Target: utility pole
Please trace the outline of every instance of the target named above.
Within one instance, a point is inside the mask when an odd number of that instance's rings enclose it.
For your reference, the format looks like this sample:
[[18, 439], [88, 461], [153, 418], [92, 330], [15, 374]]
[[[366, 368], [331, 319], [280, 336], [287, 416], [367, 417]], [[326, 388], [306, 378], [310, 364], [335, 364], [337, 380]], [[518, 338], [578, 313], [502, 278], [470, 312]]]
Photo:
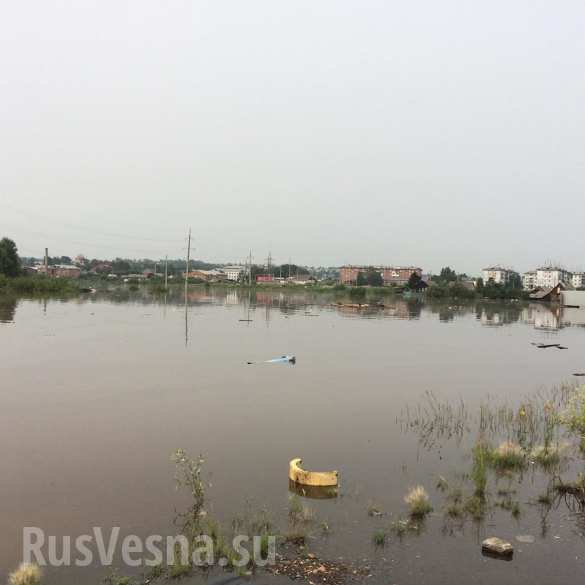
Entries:
[[249, 264], [248, 283], [251, 288], [252, 280], [252, 254], [250, 249], [249, 256]]
[[164, 279], [165, 277], [165, 289], [168, 288], [168, 256], [169, 255], [165, 256]]
[[191, 234], [191, 228], [189, 228], [188, 237], [187, 251], [186, 260], [185, 285], [185, 301], [187, 300], [188, 288], [188, 280], [190, 261], [190, 256]]

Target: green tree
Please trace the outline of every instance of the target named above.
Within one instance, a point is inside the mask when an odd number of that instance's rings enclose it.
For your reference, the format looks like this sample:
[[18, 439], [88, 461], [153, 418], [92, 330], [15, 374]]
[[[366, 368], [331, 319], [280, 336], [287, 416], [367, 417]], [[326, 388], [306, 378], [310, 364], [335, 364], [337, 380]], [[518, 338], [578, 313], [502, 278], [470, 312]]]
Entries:
[[[283, 264], [280, 266], [273, 266], [270, 272], [275, 276], [286, 278], [290, 276], [293, 277], [297, 275], [306, 275], [310, 272], [304, 267], [293, 264]], [[267, 273], [267, 269], [263, 269], [263, 274]]]
[[18, 276], [21, 270], [20, 261], [17, 251], [16, 245], [14, 241], [8, 238], [3, 238], [0, 242], [0, 274], [10, 277]]
[[422, 287], [422, 281], [423, 283], [421, 276], [416, 272], [412, 272], [410, 276], [408, 281], [407, 286], [410, 290], [417, 290]]
[[129, 261], [120, 258], [116, 258], [112, 263], [112, 272], [116, 274], [126, 274], [130, 273], [131, 269], [131, 265]]
[[383, 278], [380, 272], [372, 268], [364, 272], [358, 272], [357, 285], [360, 286], [384, 286]]
[[510, 275], [508, 282], [507, 283], [507, 288], [509, 288], [515, 290], [522, 289], [523, 285], [521, 276], [518, 273], [514, 272]]
[[445, 284], [451, 282], [455, 282], [457, 279], [457, 273], [449, 267], [442, 267], [440, 274], [438, 278], [439, 282]]

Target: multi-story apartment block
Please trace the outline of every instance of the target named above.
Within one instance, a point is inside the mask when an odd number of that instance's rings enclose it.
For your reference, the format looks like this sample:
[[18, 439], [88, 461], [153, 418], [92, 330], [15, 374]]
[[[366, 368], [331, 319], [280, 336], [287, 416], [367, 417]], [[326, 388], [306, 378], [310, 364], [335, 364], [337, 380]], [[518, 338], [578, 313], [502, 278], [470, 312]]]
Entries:
[[343, 284], [356, 284], [360, 272], [365, 272], [373, 268], [381, 274], [385, 285], [395, 284], [400, 285], [406, 284], [413, 272], [422, 277], [422, 268], [413, 266], [407, 267], [375, 266], [376, 267], [361, 266], [348, 266], [341, 267], [340, 272], [340, 282]]
[[360, 266], [352, 266], [348, 265], [340, 268], [340, 275], [339, 279], [341, 284], [356, 284], [359, 273], [365, 270], [365, 268]]
[[422, 277], [422, 269], [419, 267], [410, 266], [408, 267], [384, 267], [382, 270], [382, 276], [385, 285], [390, 284], [403, 285], [408, 283], [410, 276], [414, 273], [418, 274], [419, 277]]
[[536, 268], [535, 287], [546, 288], [551, 288], [560, 283], [564, 285], [570, 285], [572, 276], [571, 272], [559, 267], [551, 266], [544, 267]]
[[536, 271], [530, 271], [524, 273], [522, 277], [523, 289], [529, 291], [533, 291], [536, 287]]
[[239, 280], [240, 276], [244, 271], [244, 267], [235, 265], [236, 266], [227, 266], [223, 268], [223, 272], [224, 272], [227, 279], [228, 280], [236, 282]]
[[571, 283], [574, 288], [577, 289], [581, 288], [585, 288], [585, 272], [574, 272], [572, 275]]
[[504, 285], [508, 283], [511, 278], [516, 272], [510, 269], [499, 266], [493, 266], [482, 269], [482, 277], [485, 284], [486, 284], [491, 280], [495, 283]]

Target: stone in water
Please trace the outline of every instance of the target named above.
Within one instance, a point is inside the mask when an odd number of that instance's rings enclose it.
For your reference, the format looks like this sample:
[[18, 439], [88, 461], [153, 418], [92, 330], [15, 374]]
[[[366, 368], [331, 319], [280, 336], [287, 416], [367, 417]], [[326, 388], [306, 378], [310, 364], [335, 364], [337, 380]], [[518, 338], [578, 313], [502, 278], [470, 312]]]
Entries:
[[482, 551], [489, 554], [501, 557], [509, 557], [513, 555], [513, 548], [512, 544], [497, 537], [492, 537], [487, 539], [482, 542]]

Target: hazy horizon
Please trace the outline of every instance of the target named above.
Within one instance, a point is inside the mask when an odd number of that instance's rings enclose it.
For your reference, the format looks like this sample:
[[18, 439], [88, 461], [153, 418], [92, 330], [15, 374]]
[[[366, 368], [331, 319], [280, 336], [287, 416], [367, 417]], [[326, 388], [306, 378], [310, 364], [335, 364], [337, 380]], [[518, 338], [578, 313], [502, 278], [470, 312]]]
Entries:
[[193, 231], [193, 257], [212, 262], [243, 261], [250, 249], [259, 264], [271, 253], [275, 262], [335, 267], [344, 263], [415, 265], [435, 274], [444, 265], [475, 275], [486, 265], [503, 264], [524, 272], [551, 259], [573, 269], [585, 268], [581, 245], [585, 183], [585, 35], [585, 7], [582, 2], [538, 3], [524, 1], [480, 3], [322, 0], [318, 2], [223, 1], [24, 1], [5, 5], [0, 22], [1, 71], [0, 235], [15, 239], [21, 255], [41, 257], [46, 246], [52, 256], [181, 258], [189, 225]]

